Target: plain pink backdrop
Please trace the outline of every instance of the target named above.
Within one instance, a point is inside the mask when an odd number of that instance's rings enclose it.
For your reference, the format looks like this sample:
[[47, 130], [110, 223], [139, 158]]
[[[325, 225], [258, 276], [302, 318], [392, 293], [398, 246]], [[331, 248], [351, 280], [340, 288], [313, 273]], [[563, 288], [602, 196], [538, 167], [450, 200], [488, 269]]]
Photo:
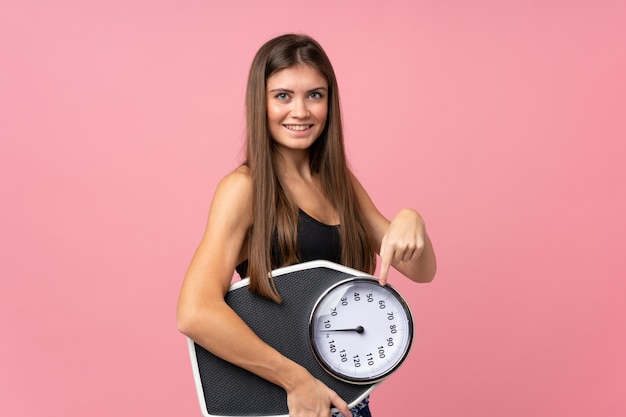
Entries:
[[353, 168], [383, 212], [389, 216], [405, 205], [421, 210], [436, 248], [440, 267], [434, 283], [414, 286], [396, 273], [390, 279], [407, 297], [416, 317], [416, 344], [404, 366], [373, 393], [373, 411], [377, 417], [396, 415], [436, 417], [626, 416], [626, 265], [624, 256], [626, 199], [626, 3], [622, 1], [411, 1], [225, 2], [160, 0], [120, 1], [19, 1], [0, 3], [0, 392], [0, 416], [105, 416], [200, 416], [184, 338], [175, 328], [175, 306], [181, 280], [204, 227], [208, 207], [217, 181], [240, 162], [243, 134], [243, 97], [248, 66], [257, 48], [270, 37], [293, 30], [317, 37], [332, 58], [340, 84], [349, 156]]

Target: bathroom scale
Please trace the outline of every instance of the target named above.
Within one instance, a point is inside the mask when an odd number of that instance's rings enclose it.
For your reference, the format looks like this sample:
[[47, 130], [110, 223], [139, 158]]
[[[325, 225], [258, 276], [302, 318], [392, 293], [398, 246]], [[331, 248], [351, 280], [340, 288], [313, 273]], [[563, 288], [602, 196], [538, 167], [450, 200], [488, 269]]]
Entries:
[[[400, 293], [390, 285], [381, 286], [374, 276], [328, 261], [319, 260], [301, 263], [272, 271], [272, 275], [283, 302], [279, 304], [250, 291], [248, 278], [232, 283], [225, 297], [226, 302], [263, 341], [307, 369], [311, 374], [337, 393], [352, 408], [368, 396], [375, 387], [398, 369], [409, 353], [413, 339], [413, 319], [408, 305]], [[197, 394], [203, 416], [208, 417], [254, 416], [289, 417], [286, 392], [280, 387], [215, 356], [188, 338], [188, 344]]]

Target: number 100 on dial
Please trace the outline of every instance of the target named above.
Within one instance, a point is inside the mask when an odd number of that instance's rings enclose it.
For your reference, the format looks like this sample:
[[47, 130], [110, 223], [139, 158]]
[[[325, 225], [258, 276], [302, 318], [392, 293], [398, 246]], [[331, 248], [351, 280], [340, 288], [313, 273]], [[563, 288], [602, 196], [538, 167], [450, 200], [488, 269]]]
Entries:
[[353, 277], [336, 284], [324, 292], [313, 308], [309, 324], [309, 336], [314, 355], [322, 367], [329, 373], [340, 380], [357, 384], [366, 384], [378, 382], [387, 377], [398, 368], [407, 356], [413, 340], [413, 321], [411, 312], [405, 300], [396, 289], [389, 285], [381, 286], [375, 278], [365, 277]]

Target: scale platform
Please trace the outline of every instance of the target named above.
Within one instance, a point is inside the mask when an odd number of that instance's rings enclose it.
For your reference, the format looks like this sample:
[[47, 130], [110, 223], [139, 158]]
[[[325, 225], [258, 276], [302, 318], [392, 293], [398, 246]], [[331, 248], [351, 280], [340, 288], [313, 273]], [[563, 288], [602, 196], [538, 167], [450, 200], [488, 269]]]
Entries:
[[[371, 275], [331, 262], [319, 260], [302, 263], [274, 270], [272, 274], [277, 288], [283, 299], [282, 303], [278, 304], [248, 290], [249, 278], [232, 284], [225, 298], [227, 303], [261, 339], [289, 358], [303, 366], [315, 377], [332, 389], [352, 407], [367, 397], [377, 384], [354, 384], [342, 381], [332, 376], [321, 367], [314, 356], [309, 340], [309, 319], [316, 302], [329, 287], [348, 278]], [[288, 417], [287, 396], [282, 388], [215, 356], [188, 338], [188, 343], [196, 388], [202, 414], [206, 417], [259, 416]]]

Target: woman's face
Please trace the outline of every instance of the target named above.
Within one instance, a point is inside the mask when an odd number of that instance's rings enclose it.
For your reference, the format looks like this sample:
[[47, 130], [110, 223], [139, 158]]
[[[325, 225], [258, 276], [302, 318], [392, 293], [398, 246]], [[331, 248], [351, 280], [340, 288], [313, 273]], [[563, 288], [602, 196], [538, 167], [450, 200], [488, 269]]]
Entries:
[[294, 67], [286, 68], [277, 72], [268, 78], [266, 94], [268, 124], [271, 136], [276, 143], [284, 148], [296, 150], [308, 149], [320, 135], [325, 127], [328, 111], [328, 84], [325, 78], [318, 70], [306, 65], [301, 65]]

